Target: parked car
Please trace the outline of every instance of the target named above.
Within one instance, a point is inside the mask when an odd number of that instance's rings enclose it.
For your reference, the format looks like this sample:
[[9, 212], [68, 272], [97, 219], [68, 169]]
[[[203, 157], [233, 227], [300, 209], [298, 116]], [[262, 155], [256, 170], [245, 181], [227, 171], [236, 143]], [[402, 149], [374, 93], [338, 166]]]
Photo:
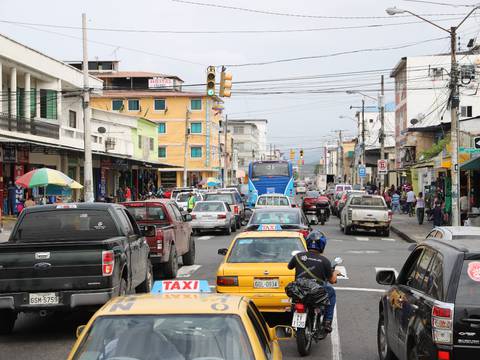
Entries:
[[178, 193], [175, 199], [176, 202], [179, 208], [185, 210], [188, 208], [188, 201], [190, 197], [190, 194], [193, 193], [195, 198], [196, 198], [196, 201], [200, 201], [204, 199], [201, 193], [194, 191], [190, 192], [182, 192]]
[[355, 194], [349, 197], [340, 217], [340, 227], [344, 232], [346, 234], [350, 234], [352, 231], [360, 229], [369, 230], [375, 230], [377, 234], [387, 236], [389, 236], [390, 230], [390, 225], [392, 218], [392, 212], [388, 208], [383, 197], [377, 195]]
[[23, 210], [11, 233], [8, 241], [0, 244], [0, 334], [7, 334], [12, 331], [18, 314], [22, 312], [31, 312], [45, 314], [52, 311], [70, 311], [74, 309], [89, 307], [99, 307], [113, 297], [135, 292], [146, 293], [150, 292], [153, 282], [152, 267], [150, 262], [148, 245], [132, 215], [122, 205], [101, 203], [71, 203], [30, 207]]
[[215, 191], [206, 193], [203, 197], [205, 201], [221, 201], [225, 202], [229, 205], [233, 212], [235, 217], [237, 229], [240, 229], [245, 218], [245, 206], [241, 196], [237, 192], [233, 191]]
[[254, 211], [246, 227], [245, 231], [255, 231], [260, 229], [262, 225], [279, 225], [282, 230], [290, 230], [302, 233], [305, 239], [311, 231], [311, 229], [309, 222], [303, 212], [300, 208], [262, 208], [254, 210]]
[[166, 199], [151, 199], [153, 200], [125, 202], [124, 204], [145, 232], [147, 241], [150, 249], [150, 256], [154, 271], [156, 275], [169, 278], [175, 278], [179, 267], [178, 262], [178, 257], [182, 255], [182, 261], [183, 265], [193, 265], [195, 261], [195, 243], [192, 235], [191, 218], [190, 214], [181, 211], [173, 200]]
[[455, 227], [445, 227], [444, 230], [452, 235], [451, 239], [431, 237], [415, 247], [398, 275], [393, 270], [384, 270], [377, 273], [376, 279], [379, 284], [391, 286], [381, 298], [379, 305], [378, 338], [378, 352], [381, 360], [396, 359], [402, 360], [413, 359], [428, 359], [432, 360], [445, 359], [480, 359], [480, 333], [478, 329], [480, 318], [480, 247], [476, 230], [470, 234], [465, 228]]
[[218, 201], [200, 201], [195, 204], [195, 207], [191, 213], [192, 221], [192, 228], [194, 232], [198, 234], [203, 230], [222, 230], [227, 235], [229, 235], [237, 230], [235, 217], [230, 207], [226, 202]]
[[274, 207], [292, 207], [291, 203], [290, 198], [285, 195], [281, 194], [263, 194], [258, 197], [255, 206], [256, 210], [257, 208]]

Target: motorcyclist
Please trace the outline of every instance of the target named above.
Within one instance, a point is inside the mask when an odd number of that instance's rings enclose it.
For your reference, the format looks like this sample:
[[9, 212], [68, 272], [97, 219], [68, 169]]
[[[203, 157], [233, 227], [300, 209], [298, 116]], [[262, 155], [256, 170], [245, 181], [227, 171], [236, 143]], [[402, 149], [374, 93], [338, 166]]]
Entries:
[[336, 300], [336, 294], [334, 288], [329, 284], [335, 284], [337, 281], [337, 275], [341, 274], [338, 270], [333, 271], [331, 263], [323, 254], [325, 248], [327, 243], [327, 238], [321, 231], [315, 230], [310, 233], [306, 240], [308, 251], [296, 254], [290, 261], [288, 265], [289, 269], [295, 269], [295, 279], [302, 278], [312, 279], [318, 282], [322, 282], [328, 296], [330, 304], [326, 306], [324, 321], [324, 328], [327, 333], [332, 332], [332, 324]]

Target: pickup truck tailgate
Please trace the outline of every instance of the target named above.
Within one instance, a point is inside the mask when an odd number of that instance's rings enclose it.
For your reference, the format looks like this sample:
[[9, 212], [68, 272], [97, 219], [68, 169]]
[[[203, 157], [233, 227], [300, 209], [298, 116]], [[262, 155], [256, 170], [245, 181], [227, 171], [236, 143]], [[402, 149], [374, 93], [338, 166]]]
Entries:
[[64, 290], [75, 289], [94, 289], [106, 287], [109, 277], [102, 277], [102, 251], [107, 249], [101, 243], [83, 242], [80, 248], [78, 241], [74, 244], [64, 243], [51, 243], [5, 244], [1, 246], [0, 255], [0, 292], [5, 293], [25, 290], [34, 291]]
[[361, 209], [352, 209], [352, 218], [351, 216], [352, 221], [367, 221], [372, 222], [370, 221], [376, 222], [374, 221], [384, 222], [389, 220], [388, 215], [388, 211], [383, 209], [374, 209], [363, 208]]

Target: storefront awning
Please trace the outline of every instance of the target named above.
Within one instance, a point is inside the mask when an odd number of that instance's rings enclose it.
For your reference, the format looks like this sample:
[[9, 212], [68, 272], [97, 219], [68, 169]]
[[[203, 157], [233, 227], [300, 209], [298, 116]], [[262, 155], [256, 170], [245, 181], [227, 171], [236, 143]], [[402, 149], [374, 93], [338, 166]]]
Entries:
[[460, 169], [464, 171], [475, 170], [480, 170], [480, 157], [476, 157], [464, 163], [460, 166]]

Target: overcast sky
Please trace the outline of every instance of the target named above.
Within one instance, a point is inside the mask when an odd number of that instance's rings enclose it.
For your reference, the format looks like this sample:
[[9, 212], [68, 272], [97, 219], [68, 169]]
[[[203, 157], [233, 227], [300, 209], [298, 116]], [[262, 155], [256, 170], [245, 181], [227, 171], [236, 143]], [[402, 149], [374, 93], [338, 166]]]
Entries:
[[[447, 6], [403, 0], [295, 0], [191, 0], [196, 2], [301, 16], [286, 16], [190, 4], [169, 0], [85, 0], [81, 1], [49, 0], [32, 0], [10, 1], [0, 0], [0, 32], [49, 55], [62, 60], [76, 60], [82, 58], [81, 30], [5, 23], [7, 21], [79, 27], [81, 23], [81, 12], [87, 12], [88, 27], [145, 30], [201, 31], [276, 30], [338, 28], [334, 30], [235, 34], [200, 34], [142, 33], [89, 31], [89, 59], [120, 59], [121, 70], [155, 71], [180, 76], [188, 85], [205, 82], [206, 65], [241, 64], [292, 58], [334, 54], [356, 50], [395, 47], [447, 36], [444, 32], [426, 23], [355, 28], [359, 26], [416, 22], [412, 17], [388, 17], [384, 8], [395, 6], [423, 14], [466, 14], [470, 9], [463, 6]], [[442, 39], [396, 50], [363, 52], [257, 66], [228, 67], [234, 77], [234, 90], [242, 90], [242, 94], [234, 94], [225, 104], [226, 112], [232, 118], [265, 118], [269, 120], [268, 141], [283, 149], [303, 147], [308, 160], [318, 159], [321, 150], [315, 149], [333, 137], [336, 129], [348, 130], [350, 135], [355, 135], [355, 123], [348, 118], [340, 119], [341, 115], [353, 117], [355, 110], [349, 110], [350, 106], [360, 106], [361, 96], [343, 93], [347, 88], [374, 89], [369, 94], [375, 97], [380, 79], [380, 71], [345, 77], [317, 78], [306, 80], [237, 84], [242, 81], [291, 78], [371, 70], [392, 69], [401, 57], [436, 53], [449, 51], [449, 39]], [[470, 38], [476, 37], [480, 29], [480, 12], [461, 27], [460, 44], [464, 47]], [[457, 25], [460, 15], [430, 16], [445, 27]], [[315, 94], [301, 94], [300, 89], [328, 89], [340, 92]], [[387, 74], [386, 79], [387, 101], [393, 101], [393, 84]], [[472, 3], [466, 0], [437, 0], [442, 3], [461, 5]], [[258, 95], [251, 92], [268, 92], [292, 90], [297, 93]], [[367, 100], [367, 106], [375, 103], [371, 100]], [[334, 19], [326, 17], [347, 17]]]

